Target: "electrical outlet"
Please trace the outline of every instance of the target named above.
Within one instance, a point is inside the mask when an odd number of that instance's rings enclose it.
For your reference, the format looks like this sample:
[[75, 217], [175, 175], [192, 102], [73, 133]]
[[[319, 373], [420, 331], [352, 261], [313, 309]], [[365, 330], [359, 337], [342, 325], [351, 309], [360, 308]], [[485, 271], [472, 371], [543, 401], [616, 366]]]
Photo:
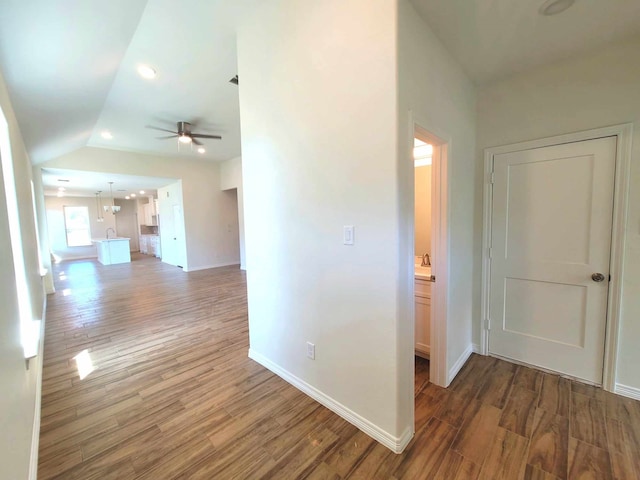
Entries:
[[311, 343], [312, 342], [307, 342], [307, 357], [313, 360], [315, 360], [315, 344]]

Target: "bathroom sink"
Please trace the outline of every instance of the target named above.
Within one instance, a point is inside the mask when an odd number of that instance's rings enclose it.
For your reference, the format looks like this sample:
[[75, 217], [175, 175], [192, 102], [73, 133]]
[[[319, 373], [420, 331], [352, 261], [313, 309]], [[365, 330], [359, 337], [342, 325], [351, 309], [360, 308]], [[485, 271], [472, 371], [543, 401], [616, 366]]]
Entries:
[[425, 279], [429, 279], [431, 275], [431, 268], [430, 266], [426, 266], [424, 267], [416, 264], [415, 269], [415, 277], [418, 278]]

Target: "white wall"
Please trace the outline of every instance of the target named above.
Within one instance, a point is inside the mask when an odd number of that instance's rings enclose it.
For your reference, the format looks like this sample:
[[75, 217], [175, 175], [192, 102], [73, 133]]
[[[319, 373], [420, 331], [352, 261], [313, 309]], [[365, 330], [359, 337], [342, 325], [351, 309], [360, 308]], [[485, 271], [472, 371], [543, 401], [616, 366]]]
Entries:
[[[624, 269], [622, 313], [622, 328], [620, 334], [620, 351], [617, 381], [623, 385], [640, 388], [640, 350], [637, 345], [640, 335], [640, 201], [640, 37], [582, 57], [537, 69], [481, 88], [478, 93], [477, 156], [476, 185], [482, 185], [483, 152], [485, 148], [617, 124], [633, 122], [635, 139], [633, 143], [628, 220], [626, 233], [626, 259]], [[476, 190], [476, 274], [475, 311], [480, 312], [480, 256], [482, 213], [482, 201], [481, 190]], [[474, 341], [479, 342], [479, 322], [475, 322]]]
[[138, 222], [138, 214], [137, 203], [135, 199], [115, 199], [114, 203], [122, 208], [116, 215], [108, 214], [104, 217], [111, 215], [111, 217], [115, 217], [116, 228], [115, 229], [118, 236], [123, 237], [130, 238], [130, 252], [139, 252], [139, 234], [140, 228]]
[[220, 188], [224, 191], [232, 189], [237, 189], [238, 219], [239, 229], [240, 268], [246, 270], [245, 242], [244, 223], [244, 208], [242, 174], [242, 157], [237, 157], [226, 161], [220, 164]]
[[[474, 236], [474, 193], [478, 187], [475, 182], [475, 88], [459, 66], [441, 44], [430, 28], [407, 0], [399, 0], [398, 55], [399, 95], [399, 159], [401, 212], [399, 241], [411, 251], [414, 247], [413, 215], [414, 203], [414, 166], [412, 158], [413, 126], [409, 124], [410, 112], [422, 127], [448, 142], [448, 226], [449, 244], [448, 278], [443, 279], [440, 273], [440, 281], [445, 281], [448, 289], [447, 311], [446, 370], [450, 381], [453, 368], [468, 355], [471, 347], [471, 334], [474, 312], [472, 308]], [[412, 311], [413, 256], [404, 257], [405, 248], [400, 248], [399, 312], [401, 319], [400, 371], [404, 389], [413, 389], [413, 377], [404, 373], [413, 371], [413, 346], [409, 341], [414, 327]], [[403, 409], [412, 409], [413, 398], [404, 400]]]
[[432, 168], [429, 164], [425, 166], [417, 167], [413, 170], [415, 175], [414, 181], [415, 209], [414, 214], [415, 236], [415, 244], [414, 251], [416, 256], [420, 256], [426, 253], [431, 254], [431, 195], [432, 191], [431, 184], [431, 172]]
[[67, 197], [45, 196], [45, 206], [47, 218], [49, 246], [53, 255], [63, 260], [67, 260], [83, 258], [93, 258], [97, 257], [96, 245], [72, 247], [67, 246], [64, 213], [63, 206], [86, 206], [89, 212], [91, 235], [92, 238], [106, 238], [106, 229], [111, 228], [116, 229], [116, 223], [115, 216], [110, 213], [104, 214], [104, 222], [97, 222], [97, 213], [95, 197]]
[[173, 183], [178, 179], [182, 180], [182, 185], [187, 255], [185, 270], [195, 270], [238, 263], [238, 259], [229, 256], [229, 245], [236, 240], [229, 233], [225, 222], [228, 206], [223, 193], [219, 188], [219, 167], [218, 163], [182, 158], [172, 158], [98, 148], [86, 147], [53, 160], [40, 164], [42, 168], [56, 168], [126, 174], [142, 176], [167, 177], [167, 184]]
[[[29, 478], [31, 452], [37, 453], [37, 430], [39, 423], [36, 414], [38, 387], [41, 376], [41, 354], [30, 362], [30, 369], [26, 369], [21, 337], [14, 268], [5, 195], [4, 178], [0, 182], [0, 270], [3, 274], [3, 280], [0, 284], [0, 303], [2, 310], [0, 317], [0, 385], [2, 392], [0, 396], [0, 467], [3, 478], [22, 479]], [[16, 193], [28, 290], [34, 319], [42, 319], [45, 299], [38, 261], [35, 222], [32, 205], [31, 188], [31, 166], [13, 110], [4, 80], [0, 74], [0, 105], [9, 125]]]
[[[240, 96], [250, 342], [251, 355], [274, 369], [292, 376], [379, 429], [384, 438], [396, 440], [411, 433], [409, 416], [399, 416], [397, 333], [398, 224], [396, 62], [396, 2], [392, 0], [368, 0], [307, 2], [287, 0], [261, 3], [238, 32], [238, 64], [241, 81]], [[355, 225], [355, 246], [343, 246], [343, 225]], [[316, 343], [316, 361], [306, 358], [306, 341]], [[412, 254], [413, 243], [405, 251], [406, 257]]]

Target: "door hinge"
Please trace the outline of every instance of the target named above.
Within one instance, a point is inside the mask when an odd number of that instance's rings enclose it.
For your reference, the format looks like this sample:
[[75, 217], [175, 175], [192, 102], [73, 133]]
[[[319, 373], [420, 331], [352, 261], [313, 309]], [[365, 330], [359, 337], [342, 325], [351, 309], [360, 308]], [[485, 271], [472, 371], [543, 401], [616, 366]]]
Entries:
[[490, 330], [491, 324], [490, 319], [485, 319], [484, 322], [484, 326], [486, 330]]
[[495, 180], [495, 173], [492, 171], [490, 174], [489, 179], [489, 183], [493, 185]]
[[490, 260], [492, 257], [492, 247], [489, 247], [488, 250], [488, 256]]

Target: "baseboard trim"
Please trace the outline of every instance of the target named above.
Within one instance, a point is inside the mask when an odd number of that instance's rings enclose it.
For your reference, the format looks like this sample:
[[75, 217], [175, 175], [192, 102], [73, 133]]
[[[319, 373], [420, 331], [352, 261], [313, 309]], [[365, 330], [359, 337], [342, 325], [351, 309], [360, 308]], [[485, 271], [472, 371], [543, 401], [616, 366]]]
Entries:
[[29, 470], [29, 480], [37, 480], [39, 443], [39, 439], [41, 420], [41, 406], [42, 388], [43, 366], [44, 347], [45, 325], [47, 302], [47, 297], [45, 294], [43, 302], [42, 319], [40, 326], [40, 336], [38, 348], [38, 356], [35, 393], [34, 420], [33, 425], [31, 446]]
[[462, 368], [473, 352], [473, 345], [469, 344], [463, 353], [459, 357], [454, 364], [450, 369], [448, 374], [447, 385], [449, 385], [453, 380]]
[[222, 267], [229, 266], [238, 266], [240, 265], [237, 261], [235, 262], [231, 262], [215, 264], [203, 266], [191, 267], [183, 267], [183, 271], [186, 272], [191, 272], [209, 269]]
[[637, 400], [640, 400], [640, 388], [633, 387], [625, 385], [619, 383], [615, 383], [614, 393], [630, 398]]
[[479, 344], [472, 343], [472, 352], [477, 354], [481, 354], [481, 349]]
[[350, 423], [395, 453], [401, 453], [409, 443], [413, 436], [413, 429], [408, 426], [400, 437], [396, 437], [385, 431], [340, 403], [288, 371], [284, 369], [261, 354], [249, 348], [248, 356], [289, 383]]

